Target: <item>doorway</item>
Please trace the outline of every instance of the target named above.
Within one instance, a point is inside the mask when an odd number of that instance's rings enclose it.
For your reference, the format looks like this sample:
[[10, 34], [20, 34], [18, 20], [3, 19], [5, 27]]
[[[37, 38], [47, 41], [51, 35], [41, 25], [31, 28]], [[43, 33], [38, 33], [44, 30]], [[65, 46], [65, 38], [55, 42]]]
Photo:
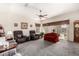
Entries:
[[69, 30], [69, 25], [67, 24], [63, 24], [61, 25], [57, 25], [57, 32], [59, 35], [59, 39], [62, 40], [68, 40], [69, 32], [68, 28]]

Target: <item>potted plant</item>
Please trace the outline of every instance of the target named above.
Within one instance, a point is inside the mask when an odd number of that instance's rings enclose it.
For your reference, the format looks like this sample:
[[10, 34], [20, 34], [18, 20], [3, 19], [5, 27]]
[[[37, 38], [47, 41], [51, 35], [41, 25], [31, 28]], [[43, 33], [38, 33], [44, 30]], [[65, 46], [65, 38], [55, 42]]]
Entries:
[[44, 33], [45, 32], [41, 32], [40, 34], [41, 38], [43, 37]]

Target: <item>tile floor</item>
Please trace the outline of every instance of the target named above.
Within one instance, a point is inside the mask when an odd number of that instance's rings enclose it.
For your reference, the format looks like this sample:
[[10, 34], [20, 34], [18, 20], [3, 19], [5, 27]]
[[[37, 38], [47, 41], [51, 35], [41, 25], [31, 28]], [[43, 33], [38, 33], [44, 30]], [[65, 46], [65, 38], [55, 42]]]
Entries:
[[23, 43], [18, 45], [17, 50], [18, 53], [21, 53], [22, 56], [79, 56], [79, 43], [69, 42], [70, 41], [60, 40], [60, 41], [56, 43], [52, 43], [42, 40], [44, 39], [38, 39], [40, 40], [36, 40]]

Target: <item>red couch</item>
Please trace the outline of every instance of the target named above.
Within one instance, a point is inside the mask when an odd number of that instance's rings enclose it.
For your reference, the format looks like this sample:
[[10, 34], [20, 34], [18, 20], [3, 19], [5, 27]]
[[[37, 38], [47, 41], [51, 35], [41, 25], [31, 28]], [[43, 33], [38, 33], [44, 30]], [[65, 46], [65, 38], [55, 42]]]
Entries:
[[44, 35], [44, 40], [55, 43], [59, 41], [59, 35], [56, 33], [48, 33]]

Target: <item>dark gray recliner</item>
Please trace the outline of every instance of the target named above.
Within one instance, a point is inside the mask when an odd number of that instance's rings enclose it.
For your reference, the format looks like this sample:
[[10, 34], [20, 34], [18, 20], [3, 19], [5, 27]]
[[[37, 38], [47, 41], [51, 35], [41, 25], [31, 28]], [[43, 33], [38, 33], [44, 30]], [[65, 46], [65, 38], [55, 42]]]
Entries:
[[29, 38], [30, 36], [30, 40], [34, 40], [39, 39], [39, 34], [38, 36], [35, 32], [35, 30], [31, 30], [29, 31], [30, 35]]
[[21, 43], [25, 42], [29, 40], [27, 36], [24, 36], [22, 31], [20, 30], [15, 31], [13, 32], [14, 36], [14, 40], [15, 39], [17, 43]]

